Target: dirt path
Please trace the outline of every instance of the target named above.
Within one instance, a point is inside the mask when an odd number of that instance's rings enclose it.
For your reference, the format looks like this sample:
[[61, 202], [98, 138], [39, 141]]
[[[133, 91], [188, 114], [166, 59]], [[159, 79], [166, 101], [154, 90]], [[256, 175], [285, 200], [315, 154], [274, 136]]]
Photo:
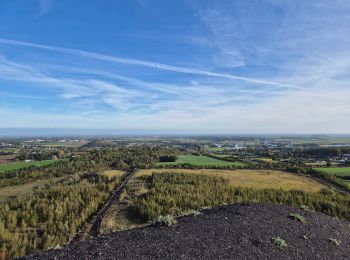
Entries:
[[121, 193], [128, 183], [128, 182], [133, 175], [137, 173], [138, 169], [137, 169], [130, 171], [126, 176], [123, 182], [117, 187], [113, 193], [113, 194], [103, 207], [100, 209], [98, 213], [93, 216], [90, 220], [75, 237], [74, 240], [79, 240], [77, 241], [85, 240], [91, 237], [92, 236], [97, 236], [99, 233], [100, 228], [102, 221], [105, 216], [106, 213], [111, 206], [118, 201]]

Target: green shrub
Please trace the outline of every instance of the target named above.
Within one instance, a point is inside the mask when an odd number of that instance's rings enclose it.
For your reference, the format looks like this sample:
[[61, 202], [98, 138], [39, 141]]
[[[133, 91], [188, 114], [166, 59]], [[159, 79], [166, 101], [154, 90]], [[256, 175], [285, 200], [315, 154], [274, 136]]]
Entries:
[[287, 244], [285, 240], [279, 237], [272, 237], [272, 242], [279, 247], [287, 247]]
[[305, 205], [301, 205], [300, 208], [301, 209], [308, 212], [312, 212], [312, 211], [309, 206]]
[[171, 226], [176, 224], [176, 220], [174, 216], [167, 214], [169, 215], [161, 216], [160, 216], [153, 220], [153, 225], [158, 225]]
[[289, 217], [294, 220], [298, 221], [302, 223], [305, 223], [306, 221], [304, 217], [299, 214], [294, 213], [290, 213], [292, 214], [289, 214]]
[[336, 246], [340, 246], [341, 242], [342, 241], [332, 238], [330, 238], [329, 241]]

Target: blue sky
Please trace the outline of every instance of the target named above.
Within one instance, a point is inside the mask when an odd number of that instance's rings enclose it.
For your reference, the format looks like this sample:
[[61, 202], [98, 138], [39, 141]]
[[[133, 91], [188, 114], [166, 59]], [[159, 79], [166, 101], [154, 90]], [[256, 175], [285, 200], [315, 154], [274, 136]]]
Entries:
[[350, 2], [345, 0], [314, 1], [296, 0], [205, 1], [155, 0], [116, 1], [112, 0], [90, 1], [48, 0], [0, 0], [0, 127], [112, 129], [127, 133], [131, 131], [138, 132], [234, 134], [239, 133], [350, 133]]

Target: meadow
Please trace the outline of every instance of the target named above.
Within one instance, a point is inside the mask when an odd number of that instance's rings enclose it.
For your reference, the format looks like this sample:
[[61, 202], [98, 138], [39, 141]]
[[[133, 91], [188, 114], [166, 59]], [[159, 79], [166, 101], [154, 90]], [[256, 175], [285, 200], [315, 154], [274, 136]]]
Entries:
[[212, 147], [208, 148], [209, 151], [214, 152], [221, 152], [227, 150], [227, 148], [225, 147]]
[[126, 171], [122, 170], [108, 170], [104, 172], [103, 171], [103, 175], [104, 175], [110, 178], [117, 177], [122, 177], [125, 173], [126, 175]]
[[173, 166], [186, 164], [194, 166], [201, 166], [205, 167], [216, 166], [222, 167], [231, 166], [242, 166], [246, 165], [240, 162], [232, 162], [218, 159], [206, 156], [186, 155], [180, 155], [176, 161], [174, 162], [161, 162], [157, 163], [157, 166]]
[[340, 176], [350, 176], [350, 167], [332, 167], [328, 168], [317, 168], [317, 170], [328, 174], [332, 174]]
[[39, 166], [37, 167], [47, 166], [52, 164], [56, 162], [58, 162], [58, 160], [46, 160], [44, 161], [40, 161], [22, 162], [16, 162], [10, 163], [0, 164], [0, 173], [3, 172], [15, 170], [32, 166]]
[[263, 158], [260, 157], [256, 158], [256, 159], [263, 162], [272, 163], [278, 163], [278, 161], [274, 160], [271, 158]]
[[204, 175], [223, 178], [228, 181], [231, 187], [240, 187], [256, 189], [272, 189], [295, 190], [302, 190], [308, 192], [317, 192], [327, 187], [321, 183], [309, 177], [287, 172], [276, 170], [264, 170], [246, 169], [228, 170], [206, 169], [145, 169], [139, 171], [136, 175], [136, 177], [145, 176], [149, 176], [153, 173], [160, 173], [164, 172], [193, 174], [198, 175]]

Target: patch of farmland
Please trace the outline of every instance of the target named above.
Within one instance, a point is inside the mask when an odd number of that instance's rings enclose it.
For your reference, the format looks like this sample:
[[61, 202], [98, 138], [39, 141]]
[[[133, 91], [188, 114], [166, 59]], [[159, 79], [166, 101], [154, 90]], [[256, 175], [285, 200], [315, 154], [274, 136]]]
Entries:
[[240, 162], [232, 162], [218, 159], [206, 156], [186, 155], [180, 155], [176, 161], [177, 162], [161, 162], [156, 165], [163, 166], [171, 166], [185, 164], [189, 164], [193, 166], [240, 166], [244, 166], [244, 164]]
[[32, 166], [39, 166], [37, 167], [46, 166], [59, 161], [55, 160], [46, 160], [44, 161], [40, 161], [22, 162], [17, 162], [2, 164], [0, 164], [0, 173], [3, 172], [15, 170]]
[[350, 176], [350, 167], [332, 167], [328, 168], [317, 168], [317, 170], [328, 174], [332, 174], [340, 176]]

